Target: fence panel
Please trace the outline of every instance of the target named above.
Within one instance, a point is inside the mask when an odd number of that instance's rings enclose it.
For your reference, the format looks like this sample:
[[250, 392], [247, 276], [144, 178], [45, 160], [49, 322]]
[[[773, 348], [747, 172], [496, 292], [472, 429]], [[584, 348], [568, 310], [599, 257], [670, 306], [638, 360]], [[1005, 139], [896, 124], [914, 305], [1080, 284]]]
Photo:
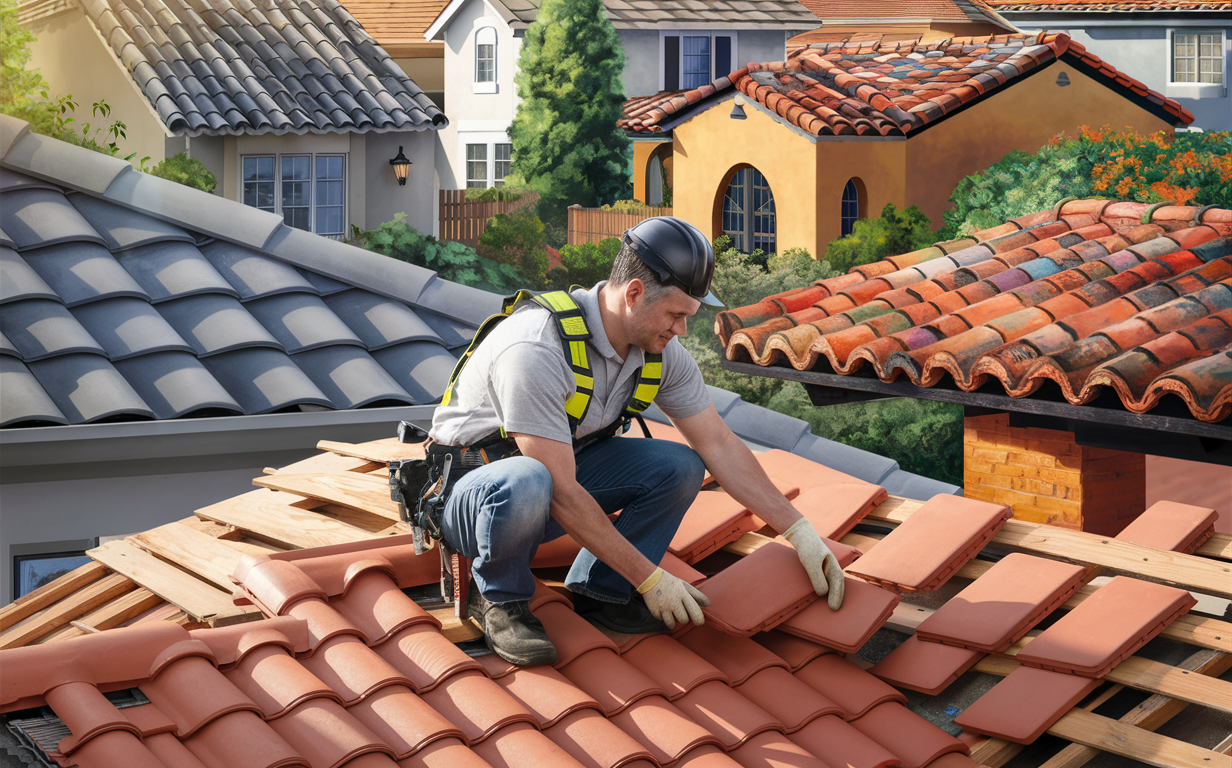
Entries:
[[583, 208], [579, 206], [571, 206], [568, 210], [568, 244], [575, 245], [586, 243], [596, 243], [610, 237], [620, 238], [627, 229], [648, 218], [672, 215], [672, 207], [645, 207], [634, 213], [629, 213], [618, 211], [606, 211], [599, 208]]
[[501, 213], [510, 213], [535, 203], [538, 199], [538, 195], [534, 193], [523, 193], [520, 198], [513, 200], [500, 200], [489, 202], [466, 201], [466, 190], [439, 190], [439, 240], [444, 241], [456, 241], [474, 248], [478, 246], [479, 238], [486, 229], [489, 220], [494, 216]]

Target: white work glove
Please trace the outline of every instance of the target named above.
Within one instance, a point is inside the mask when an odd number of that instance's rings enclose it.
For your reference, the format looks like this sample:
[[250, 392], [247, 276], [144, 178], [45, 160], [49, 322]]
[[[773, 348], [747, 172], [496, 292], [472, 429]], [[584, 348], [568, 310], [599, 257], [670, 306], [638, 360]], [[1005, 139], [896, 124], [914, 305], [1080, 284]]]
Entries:
[[691, 619], [694, 624], [700, 626], [705, 622], [701, 607], [710, 605], [709, 598], [693, 586], [658, 567], [637, 589], [654, 617], [664, 622], [669, 629], [675, 629], [677, 624]]
[[845, 590], [845, 575], [835, 556], [819, 535], [810, 521], [802, 517], [783, 532], [783, 536], [794, 546], [817, 594], [823, 596], [828, 595], [828, 604], [831, 610], [838, 610], [843, 602]]

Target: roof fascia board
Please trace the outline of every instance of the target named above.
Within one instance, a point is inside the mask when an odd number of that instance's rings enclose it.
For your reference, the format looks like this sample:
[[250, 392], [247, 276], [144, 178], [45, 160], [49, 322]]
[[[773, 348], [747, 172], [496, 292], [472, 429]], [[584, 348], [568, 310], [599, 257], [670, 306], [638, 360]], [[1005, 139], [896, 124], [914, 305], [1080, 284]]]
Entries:
[[[431, 42], [443, 42], [445, 29], [457, 14], [470, 0], [452, 0], [449, 4], [436, 18], [424, 33], [424, 40]], [[505, 17], [513, 15], [507, 10], [503, 15], [489, 0], [483, 0], [484, 4], [488, 6], [507, 29], [513, 29], [510, 24]]]
[[[699, 102], [675, 119], [661, 124], [664, 132], [670, 131], [702, 112], [731, 100], [738, 94], [745, 97], [745, 106], [755, 107], [773, 120], [800, 136], [814, 143], [844, 141], [881, 142], [904, 141], [910, 136], [850, 136], [828, 135], [820, 136], [811, 134], [786, 120], [754, 99], [733, 88]], [[915, 135], [918, 130], [909, 135]]]
[[[218, 456], [238, 467], [253, 466], [251, 456], [283, 451], [302, 451], [323, 439], [371, 439], [394, 436], [398, 420], [430, 422], [435, 405], [383, 408], [150, 421], [9, 429], [4, 430], [0, 461], [4, 484], [66, 478], [70, 474], [90, 473], [86, 466], [117, 465], [132, 461], [141, 470], [130, 474], [149, 474], [161, 465]], [[244, 454], [236, 454], [236, 445], [244, 445]], [[200, 466], [179, 471], [204, 471]], [[269, 463], [268, 458], [255, 460], [262, 465]]]
[[650, 30], [655, 29], [669, 33], [676, 30], [696, 31], [717, 30], [729, 31], [752, 30], [779, 30], [790, 31], [794, 30], [813, 31], [821, 27], [821, 20], [815, 22], [754, 22], [694, 21], [680, 21], [670, 20], [661, 22], [643, 23], [619, 22], [613, 21], [613, 26], [617, 29], [640, 30]]
[[[1053, 62], [1061, 62], [1073, 67], [1094, 81], [1106, 87], [1176, 128], [1188, 127], [1185, 123], [1176, 116], [1169, 113], [1161, 106], [1155, 104], [1148, 99], [1139, 96], [1128, 88], [1120, 86], [1113, 80], [1088, 65], [1078, 56], [1067, 50]], [[1036, 70], [1046, 69], [1048, 67], [1040, 67]]]

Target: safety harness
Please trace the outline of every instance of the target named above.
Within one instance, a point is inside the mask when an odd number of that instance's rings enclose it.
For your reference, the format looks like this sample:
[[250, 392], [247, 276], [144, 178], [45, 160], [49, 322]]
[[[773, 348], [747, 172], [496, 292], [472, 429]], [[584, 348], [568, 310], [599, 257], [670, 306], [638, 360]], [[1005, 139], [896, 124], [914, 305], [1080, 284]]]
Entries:
[[[662, 375], [662, 354], [645, 353], [643, 366], [637, 371], [637, 381], [619, 418], [578, 441], [577, 432], [588, 411], [594, 394], [594, 380], [585, 343], [593, 337], [580, 307], [567, 291], [536, 292], [522, 290], [503, 300], [500, 312], [487, 318], [479, 327], [471, 343], [452, 371], [440, 405], [449, 404], [460, 375], [476, 350], [498, 324], [511, 315], [521, 301], [532, 301], [548, 310], [556, 323], [566, 359], [575, 378], [576, 391], [566, 402], [566, 410], [575, 452], [601, 439], [627, 431], [632, 421], [648, 408], [658, 393]], [[424, 461], [390, 463], [391, 495], [399, 504], [403, 520], [410, 523], [415, 534], [415, 549], [419, 552], [431, 546], [428, 538], [441, 540], [440, 517], [452, 486], [467, 472], [496, 460], [520, 454], [516, 443], [501, 425], [498, 431], [468, 446], [447, 446], [429, 441]], [[400, 432], [402, 442], [421, 442], [428, 436], [421, 430], [415, 430], [413, 439]]]

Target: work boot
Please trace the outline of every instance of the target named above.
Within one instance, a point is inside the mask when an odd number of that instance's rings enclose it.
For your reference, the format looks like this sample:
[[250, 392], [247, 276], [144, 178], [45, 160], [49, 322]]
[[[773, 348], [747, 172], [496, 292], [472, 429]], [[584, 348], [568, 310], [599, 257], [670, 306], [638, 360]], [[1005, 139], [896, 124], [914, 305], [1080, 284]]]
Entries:
[[473, 583], [469, 591], [468, 606], [468, 615], [479, 623], [487, 646], [502, 659], [518, 666], [551, 665], [557, 662], [557, 652], [540, 620], [532, 614], [527, 600], [496, 604], [485, 600]]
[[667, 627], [663, 622], [653, 616], [639, 595], [632, 595], [626, 603], [611, 603], [598, 600], [582, 594], [571, 593], [571, 598], [574, 605], [575, 612], [587, 619], [613, 631], [626, 634], [641, 634], [666, 631]]

